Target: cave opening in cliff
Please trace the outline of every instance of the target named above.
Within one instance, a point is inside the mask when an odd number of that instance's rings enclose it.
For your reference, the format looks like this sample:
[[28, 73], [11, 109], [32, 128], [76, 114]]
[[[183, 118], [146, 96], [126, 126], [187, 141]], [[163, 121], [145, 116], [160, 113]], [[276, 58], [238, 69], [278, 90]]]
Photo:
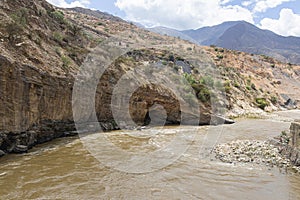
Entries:
[[169, 120], [170, 117], [166, 116], [166, 118], [162, 117], [164, 116], [159, 117], [151, 116], [151, 111], [148, 111], [146, 114], [144, 121], [143, 127], [144, 126], [157, 126], [174, 125], [179, 125], [180, 123], [180, 121], [178, 120]]
[[150, 85], [138, 88], [133, 94], [130, 99], [130, 103], [129, 108], [131, 118], [137, 125], [146, 126], [156, 126], [173, 125], [180, 124], [181, 115], [180, 108], [180, 104], [178, 100], [173, 92], [163, 86], [151, 85], [151, 88]]

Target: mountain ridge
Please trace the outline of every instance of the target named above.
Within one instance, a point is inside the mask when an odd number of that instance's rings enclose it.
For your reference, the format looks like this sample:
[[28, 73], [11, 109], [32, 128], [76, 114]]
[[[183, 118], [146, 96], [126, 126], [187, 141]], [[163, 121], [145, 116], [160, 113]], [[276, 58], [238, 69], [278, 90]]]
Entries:
[[176, 35], [176, 30], [168, 31], [168, 28], [165, 27], [161, 33], [176, 37], [181, 33], [185, 35], [182, 39], [186, 39], [194, 43], [201, 45], [208, 46], [213, 45], [229, 49], [247, 52], [248, 53], [261, 54], [273, 57], [283, 62], [287, 62], [291, 63], [300, 64], [300, 37], [290, 36], [282, 36], [275, 33], [269, 30], [264, 30], [252, 24], [245, 21], [228, 21], [218, 25], [212, 26], [203, 27], [198, 29], [192, 30], [187, 30], [179, 31]]

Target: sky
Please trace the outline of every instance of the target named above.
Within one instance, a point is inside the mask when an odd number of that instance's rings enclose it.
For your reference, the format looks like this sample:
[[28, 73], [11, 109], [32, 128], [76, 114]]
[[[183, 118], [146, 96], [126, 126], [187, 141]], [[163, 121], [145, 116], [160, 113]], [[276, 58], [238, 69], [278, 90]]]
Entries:
[[300, 0], [186, 0], [182, 1], [170, 0], [46, 0], [52, 4], [61, 7], [84, 7], [104, 11], [122, 18], [129, 21], [137, 22], [148, 27], [159, 26], [163, 26], [179, 30], [196, 29], [206, 26], [211, 26], [220, 24], [226, 21], [232, 21], [243, 20], [251, 23], [263, 29], [267, 29], [284, 36], [296, 36], [300, 37]]

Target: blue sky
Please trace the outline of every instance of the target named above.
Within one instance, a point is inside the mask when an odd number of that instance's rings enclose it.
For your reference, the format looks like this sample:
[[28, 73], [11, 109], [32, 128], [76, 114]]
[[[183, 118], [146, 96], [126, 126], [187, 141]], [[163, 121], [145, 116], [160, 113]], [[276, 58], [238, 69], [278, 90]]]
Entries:
[[61, 7], [69, 7], [80, 6], [104, 11], [131, 21], [135, 21], [147, 26], [164, 26], [181, 30], [188, 29], [196, 29], [205, 26], [210, 26], [219, 24], [225, 21], [229, 21], [244, 20], [254, 24], [263, 29], [268, 29], [284, 36], [300, 36], [300, 0], [187, 0], [183, 1], [165, 0], [79, 0], [46, 0], [49, 2]]

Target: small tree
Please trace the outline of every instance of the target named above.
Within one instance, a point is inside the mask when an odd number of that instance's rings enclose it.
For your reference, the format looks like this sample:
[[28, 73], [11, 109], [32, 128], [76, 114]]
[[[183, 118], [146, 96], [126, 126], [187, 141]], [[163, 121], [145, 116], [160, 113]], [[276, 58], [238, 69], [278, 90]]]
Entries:
[[10, 23], [6, 26], [6, 30], [8, 34], [8, 39], [10, 43], [15, 43], [17, 39], [21, 34], [23, 31], [23, 27], [19, 24], [15, 22], [11, 22], [13, 23]]

